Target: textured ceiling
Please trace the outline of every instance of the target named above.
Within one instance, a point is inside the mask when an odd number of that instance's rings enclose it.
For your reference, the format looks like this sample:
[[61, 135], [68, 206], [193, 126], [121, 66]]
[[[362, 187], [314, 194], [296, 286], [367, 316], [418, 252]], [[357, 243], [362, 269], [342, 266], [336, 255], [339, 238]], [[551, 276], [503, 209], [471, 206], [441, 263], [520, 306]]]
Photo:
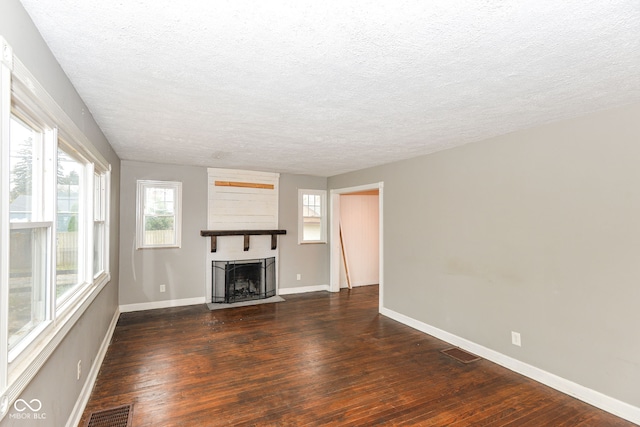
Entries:
[[640, 101], [640, 3], [636, 0], [416, 1], [277, 1], [59, 0], [21, 0], [26, 9], [121, 159], [192, 165], [248, 169], [328, 176], [428, 153], [552, 121]]

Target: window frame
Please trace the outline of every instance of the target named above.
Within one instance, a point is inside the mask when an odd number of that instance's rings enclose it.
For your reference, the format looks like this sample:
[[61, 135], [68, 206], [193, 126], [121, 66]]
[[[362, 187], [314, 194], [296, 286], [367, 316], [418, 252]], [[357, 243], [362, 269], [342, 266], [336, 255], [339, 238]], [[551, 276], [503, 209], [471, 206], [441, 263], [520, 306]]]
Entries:
[[[11, 405], [38, 372], [111, 278], [109, 262], [109, 229], [110, 217], [109, 194], [111, 165], [13, 53], [10, 45], [0, 36], [0, 282], [0, 421], [7, 413]], [[105, 199], [104, 210], [105, 238], [102, 243], [104, 268], [100, 274], [94, 276], [92, 272], [93, 251], [84, 251], [85, 270], [80, 279], [81, 283], [62, 303], [57, 304], [55, 293], [56, 274], [55, 237], [57, 186], [56, 174], [57, 164], [56, 154], [58, 147], [65, 147], [65, 151], [82, 160], [85, 168], [85, 194], [81, 209], [83, 213], [82, 225], [85, 229], [81, 245], [88, 249], [93, 243], [93, 198], [91, 192], [95, 172], [105, 177]], [[11, 229], [30, 229], [44, 227], [48, 241], [44, 251], [45, 261], [45, 320], [26, 335], [30, 339], [18, 341], [9, 352], [9, 265], [10, 253], [9, 237]], [[31, 217], [30, 221], [10, 222], [9, 194], [11, 186], [10, 135], [9, 129], [12, 116], [42, 131], [42, 158], [38, 164], [43, 174], [39, 189], [42, 194], [32, 194], [37, 204], [42, 203], [39, 217]], [[35, 176], [39, 171], [31, 171]]]
[[97, 272], [95, 264], [93, 264], [90, 272], [94, 280], [109, 270], [108, 263], [108, 215], [109, 189], [108, 184], [110, 181], [110, 171], [101, 171], [94, 168], [93, 175], [93, 196], [94, 200], [93, 209], [93, 245], [92, 250], [95, 250], [95, 242], [97, 238], [95, 235], [95, 228], [96, 224], [100, 226], [100, 235], [99, 246], [100, 252], [101, 267]]
[[[137, 180], [136, 207], [137, 205], [136, 220], [136, 249], [150, 249], [177, 248], [181, 248], [182, 222], [182, 182], [176, 181], [146, 180]], [[146, 202], [145, 198], [146, 190], [151, 188], [172, 189], [174, 192], [174, 207], [173, 211], [174, 227], [174, 241], [168, 244], [151, 244], [145, 243], [145, 210]]]
[[[7, 357], [7, 363], [10, 367], [38, 338], [51, 322], [51, 311], [52, 307], [49, 294], [52, 280], [50, 266], [50, 261], [47, 255], [51, 250], [54, 237], [51, 210], [54, 199], [50, 197], [50, 183], [52, 177], [46, 174], [46, 170], [52, 170], [52, 162], [50, 158], [50, 146], [55, 140], [57, 133], [51, 122], [43, 118], [40, 112], [30, 110], [17, 102], [10, 106], [7, 122], [16, 121], [36, 132], [39, 136], [32, 146], [31, 177], [31, 208], [30, 219], [12, 221], [9, 216], [8, 221], [9, 232], [4, 240], [11, 242], [11, 231], [20, 230], [41, 230], [44, 238], [42, 264], [36, 267], [43, 280], [37, 291], [43, 295], [42, 320], [22, 338], [12, 346], [9, 340], [11, 338], [7, 330], [7, 337], [6, 348], [3, 340], [0, 352], [6, 349]], [[9, 163], [5, 177], [10, 191], [11, 181], [11, 167]], [[7, 139], [3, 146], [11, 147], [10, 135], [7, 135]], [[3, 305], [2, 309], [9, 313], [9, 306]], [[9, 294], [10, 279], [7, 283], [7, 294]], [[32, 284], [32, 292], [35, 292], [36, 284]], [[3, 201], [8, 193], [2, 192]], [[8, 318], [6, 323], [0, 323], [8, 327]], [[6, 210], [11, 213], [10, 206]], [[10, 147], [8, 156], [10, 160]]]
[[[82, 175], [79, 179], [78, 190], [78, 209], [76, 223], [78, 235], [77, 240], [77, 263], [76, 282], [69, 290], [58, 297], [57, 293], [59, 284], [57, 280], [59, 275], [57, 261], [57, 255], [58, 249], [56, 244], [54, 248], [56, 252], [54, 256], [56, 263], [53, 267], [56, 271], [55, 278], [55, 302], [56, 310], [60, 310], [70, 300], [74, 298], [77, 292], [93, 281], [93, 275], [89, 273], [92, 268], [92, 257], [88, 257], [88, 243], [92, 241], [92, 229], [89, 225], [89, 219], [92, 215], [93, 209], [93, 202], [89, 196], [89, 186], [93, 187], [93, 165], [86, 159], [74, 152], [67, 143], [58, 139], [56, 146], [56, 153], [62, 151], [69, 157], [81, 165]], [[56, 200], [55, 224], [54, 231], [57, 244], [59, 240], [57, 225], [59, 212], [58, 183], [56, 174]], [[56, 157], [56, 171], [58, 170], [60, 162], [58, 154]]]
[[[298, 189], [298, 244], [327, 244], [327, 239], [327, 194], [327, 190], [305, 189]], [[320, 235], [319, 239], [304, 239], [304, 219], [310, 216], [304, 216], [304, 204], [303, 200], [305, 195], [320, 196], [320, 231]]]

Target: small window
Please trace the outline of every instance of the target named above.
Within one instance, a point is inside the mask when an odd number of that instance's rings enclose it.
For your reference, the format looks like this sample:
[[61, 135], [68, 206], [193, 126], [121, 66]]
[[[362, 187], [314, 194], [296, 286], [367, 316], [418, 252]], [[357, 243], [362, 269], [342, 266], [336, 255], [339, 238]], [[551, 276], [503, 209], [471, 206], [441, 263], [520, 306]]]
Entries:
[[107, 173], [96, 173], [94, 176], [94, 207], [93, 256], [93, 275], [95, 279], [106, 270], [106, 266], [106, 190]]
[[166, 181], [148, 181], [138, 180], [137, 203], [138, 208], [137, 219], [137, 248], [148, 248], [181, 247], [181, 195], [182, 183]]
[[299, 189], [299, 214], [298, 239], [299, 243], [326, 243], [326, 191], [322, 190], [307, 190]]

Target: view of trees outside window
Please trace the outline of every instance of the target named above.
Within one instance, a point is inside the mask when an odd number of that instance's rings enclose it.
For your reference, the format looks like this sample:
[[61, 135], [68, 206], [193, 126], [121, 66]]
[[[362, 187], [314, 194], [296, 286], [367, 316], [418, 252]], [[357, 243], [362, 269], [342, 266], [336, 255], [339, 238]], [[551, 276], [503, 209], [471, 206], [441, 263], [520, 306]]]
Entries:
[[10, 190], [10, 220], [23, 222], [32, 220], [33, 176], [34, 146], [34, 142], [40, 138], [40, 133], [30, 127], [26, 124], [13, 117], [10, 123], [10, 132], [11, 136], [10, 145], [10, 163], [11, 167]]
[[35, 221], [41, 220], [41, 203], [37, 203], [37, 196], [41, 195], [41, 184], [34, 177], [38, 175], [38, 169], [33, 167], [39, 160], [42, 136], [40, 132], [13, 116], [10, 122], [10, 185], [9, 204], [11, 226], [9, 240], [10, 247], [9, 258], [9, 351], [13, 348], [45, 319], [46, 284], [45, 269], [46, 264], [45, 255], [48, 229]]
[[[54, 199], [44, 194], [45, 172], [43, 162], [43, 133], [13, 115], [10, 122], [10, 182], [9, 205], [11, 227], [10, 236], [9, 337], [10, 349], [45, 319], [46, 311], [46, 290], [50, 281], [46, 269], [48, 244], [51, 234], [51, 218], [44, 218], [45, 206], [54, 203]], [[56, 207], [56, 240], [54, 246], [56, 250], [56, 299], [59, 304], [81, 281], [81, 231], [79, 225], [79, 215], [85, 165], [58, 148]], [[101, 251], [97, 251], [98, 264], [101, 269]], [[102, 234], [104, 227], [102, 221], [98, 226]], [[101, 234], [97, 240], [100, 245], [103, 240]]]
[[111, 278], [109, 266], [111, 165], [90, 142], [84, 134], [13, 54], [11, 47], [0, 37], [4, 57], [1, 62], [0, 105], [2, 128], [0, 179], [3, 184], [1, 206], [3, 221], [0, 233], [3, 255], [0, 265], [2, 275], [0, 303], [0, 384], [3, 388], [0, 412], [6, 415], [7, 409], [42, 366]]

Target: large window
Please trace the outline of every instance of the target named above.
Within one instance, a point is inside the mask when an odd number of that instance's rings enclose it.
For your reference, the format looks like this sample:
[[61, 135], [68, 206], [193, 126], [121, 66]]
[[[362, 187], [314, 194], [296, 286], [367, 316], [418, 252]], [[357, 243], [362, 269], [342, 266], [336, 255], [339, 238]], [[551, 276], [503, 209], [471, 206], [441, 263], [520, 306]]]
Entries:
[[299, 189], [298, 212], [298, 239], [299, 243], [326, 243], [326, 229], [327, 225], [326, 212], [326, 191], [322, 190], [309, 190]]
[[155, 248], [180, 247], [181, 243], [181, 194], [182, 186], [181, 182], [138, 180], [137, 185], [137, 248]]
[[23, 388], [53, 352], [60, 341], [109, 280], [109, 193], [110, 168], [107, 162], [19, 61], [12, 56], [10, 46], [0, 37], [0, 181], [0, 421]]
[[9, 247], [9, 265], [8, 350], [12, 351], [28, 341], [28, 337], [46, 320], [47, 261], [46, 250], [49, 240], [51, 223], [45, 221], [44, 212], [42, 164], [44, 132], [35, 125], [31, 125], [12, 114], [10, 118], [9, 139], [10, 166], [9, 175], [9, 212], [10, 224]]

